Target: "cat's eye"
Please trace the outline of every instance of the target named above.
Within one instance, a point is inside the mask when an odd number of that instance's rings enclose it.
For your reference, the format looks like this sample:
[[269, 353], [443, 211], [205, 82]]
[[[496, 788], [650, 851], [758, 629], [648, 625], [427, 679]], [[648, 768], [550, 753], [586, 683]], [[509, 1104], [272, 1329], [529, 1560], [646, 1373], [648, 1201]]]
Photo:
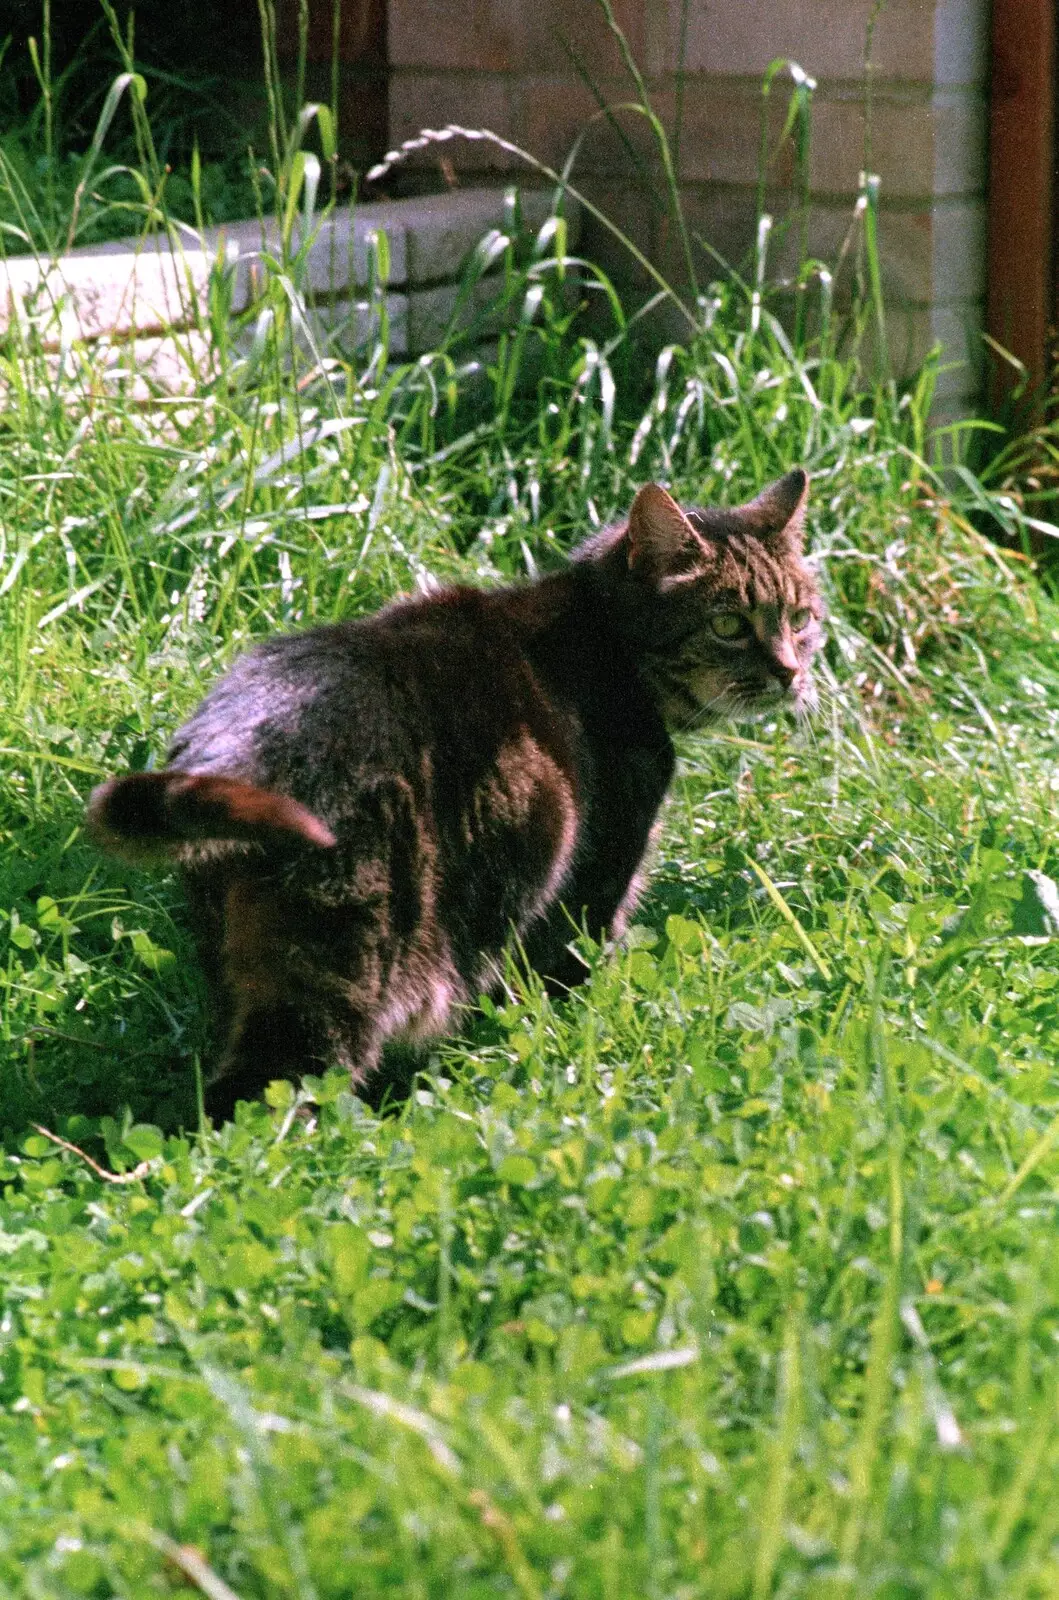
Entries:
[[711, 626], [714, 633], [720, 638], [726, 640], [733, 640], [745, 634], [748, 628], [747, 619], [741, 614], [734, 611], [718, 613], [711, 618]]
[[790, 625], [794, 631], [799, 632], [806, 628], [812, 619], [812, 611], [808, 608], [801, 608], [789, 614], [789, 621]]

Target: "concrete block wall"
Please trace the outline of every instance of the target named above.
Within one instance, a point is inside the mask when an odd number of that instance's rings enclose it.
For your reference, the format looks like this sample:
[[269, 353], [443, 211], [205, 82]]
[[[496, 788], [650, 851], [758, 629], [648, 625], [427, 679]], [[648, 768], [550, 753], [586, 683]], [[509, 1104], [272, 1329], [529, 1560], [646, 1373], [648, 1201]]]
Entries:
[[[988, 0], [801, 0], [690, 0], [685, 44], [680, 182], [690, 224], [733, 265], [741, 262], [753, 244], [763, 75], [777, 57], [791, 58], [816, 80], [811, 146], [809, 243], [812, 253], [832, 257], [848, 227], [865, 159], [882, 180], [880, 238], [894, 366], [910, 371], [939, 339], [952, 366], [939, 383], [939, 403], [953, 412], [968, 408], [980, 390], [984, 294]], [[609, 103], [630, 100], [632, 86], [597, 0], [408, 0], [388, 0], [391, 143], [450, 122], [492, 129], [556, 167], [599, 105], [577, 71], [575, 56]], [[574, 178], [664, 269], [679, 274], [672, 233], [651, 193], [633, 175], [626, 150], [598, 116], [583, 145]], [[671, 128], [678, 91], [681, 0], [614, 0], [614, 11], [666, 124]], [[516, 159], [486, 144], [450, 142], [419, 157], [463, 181], [498, 178], [518, 168]], [[586, 219], [585, 249], [627, 282], [636, 279], [618, 245]], [[770, 166], [767, 203], [779, 219], [794, 203], [790, 151]], [[780, 75], [768, 102], [773, 146], [782, 125], [790, 82]], [[645, 120], [627, 113], [621, 118], [629, 139], [651, 159]], [[864, 68], [870, 28], [871, 68]], [[703, 277], [715, 275], [703, 255]]]
[[[46, 350], [69, 353], [91, 347], [105, 354], [116, 381], [131, 381], [137, 398], [147, 400], [157, 391], [182, 393], [211, 370], [212, 353], [207, 335], [210, 280], [219, 269], [228, 275], [233, 313], [252, 310], [267, 280], [261, 253], [279, 255], [278, 227], [253, 220], [206, 230], [200, 238], [130, 240], [74, 249], [54, 262], [31, 256], [0, 258], [0, 338], [31, 331]], [[448, 193], [337, 209], [318, 227], [305, 260], [303, 284], [313, 333], [324, 352], [332, 344], [346, 351], [366, 346], [378, 325], [378, 303], [367, 299], [374, 235], [387, 235], [390, 274], [384, 290], [392, 357], [414, 357], [437, 347], [455, 311], [465, 264], [486, 233], [506, 226], [504, 190], [472, 187]], [[477, 341], [496, 338], [498, 279], [484, 275], [460, 305]], [[526, 188], [519, 191], [522, 227], [536, 232], [551, 212], [551, 192]], [[568, 240], [577, 243], [578, 207], [567, 207]]]

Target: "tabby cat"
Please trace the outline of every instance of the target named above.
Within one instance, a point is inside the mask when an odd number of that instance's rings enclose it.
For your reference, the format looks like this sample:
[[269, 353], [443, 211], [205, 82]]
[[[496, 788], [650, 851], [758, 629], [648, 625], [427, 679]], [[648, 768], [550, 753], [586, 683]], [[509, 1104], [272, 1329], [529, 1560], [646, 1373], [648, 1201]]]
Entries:
[[822, 600], [801, 552], [808, 476], [796, 468], [741, 508], [682, 511], [663, 487], [650, 483], [636, 495], [627, 521], [588, 538], [564, 569], [527, 584], [489, 591], [459, 586], [396, 601], [370, 617], [270, 639], [237, 661], [175, 736], [165, 770], [111, 778], [91, 795], [88, 822], [99, 844], [134, 861], [168, 857], [181, 867], [223, 1046], [205, 1105], [219, 1120], [274, 1079], [339, 1062], [359, 1085], [378, 1073], [386, 1039], [422, 1040], [450, 1027], [456, 1009], [493, 985], [505, 943], [515, 931], [533, 966], [558, 986], [577, 982], [585, 968], [568, 947], [579, 926], [596, 936], [619, 934], [640, 891], [644, 857], [675, 766], [670, 732], [710, 720], [811, 704], [811, 661], [821, 642]]

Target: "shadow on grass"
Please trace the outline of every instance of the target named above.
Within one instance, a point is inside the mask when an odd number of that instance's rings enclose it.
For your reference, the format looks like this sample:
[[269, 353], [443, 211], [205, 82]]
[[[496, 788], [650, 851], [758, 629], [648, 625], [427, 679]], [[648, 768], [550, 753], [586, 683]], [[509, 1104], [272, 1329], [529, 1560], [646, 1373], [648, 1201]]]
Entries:
[[195, 1061], [205, 1058], [204, 995], [176, 884], [171, 878], [153, 878], [107, 862], [83, 839], [67, 814], [12, 830], [0, 867], [0, 943], [6, 943], [0, 975], [0, 1125], [5, 1144], [15, 1140], [34, 1121], [59, 1129], [72, 1118], [121, 1117], [125, 1109], [168, 1130], [196, 1126]]

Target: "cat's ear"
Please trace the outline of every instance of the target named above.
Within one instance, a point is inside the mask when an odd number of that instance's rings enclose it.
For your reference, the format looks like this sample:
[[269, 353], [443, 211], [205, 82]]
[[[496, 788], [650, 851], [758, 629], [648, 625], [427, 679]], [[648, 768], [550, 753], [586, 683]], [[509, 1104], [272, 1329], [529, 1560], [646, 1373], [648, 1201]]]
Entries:
[[708, 556], [708, 548], [674, 499], [658, 484], [650, 483], [637, 492], [629, 514], [627, 535], [629, 568], [656, 582], [689, 573], [704, 566]]
[[801, 551], [804, 540], [804, 518], [808, 498], [809, 476], [802, 467], [796, 467], [765, 488], [755, 499], [739, 509], [739, 515], [751, 528], [757, 537], [765, 541], [782, 541], [791, 548]]

